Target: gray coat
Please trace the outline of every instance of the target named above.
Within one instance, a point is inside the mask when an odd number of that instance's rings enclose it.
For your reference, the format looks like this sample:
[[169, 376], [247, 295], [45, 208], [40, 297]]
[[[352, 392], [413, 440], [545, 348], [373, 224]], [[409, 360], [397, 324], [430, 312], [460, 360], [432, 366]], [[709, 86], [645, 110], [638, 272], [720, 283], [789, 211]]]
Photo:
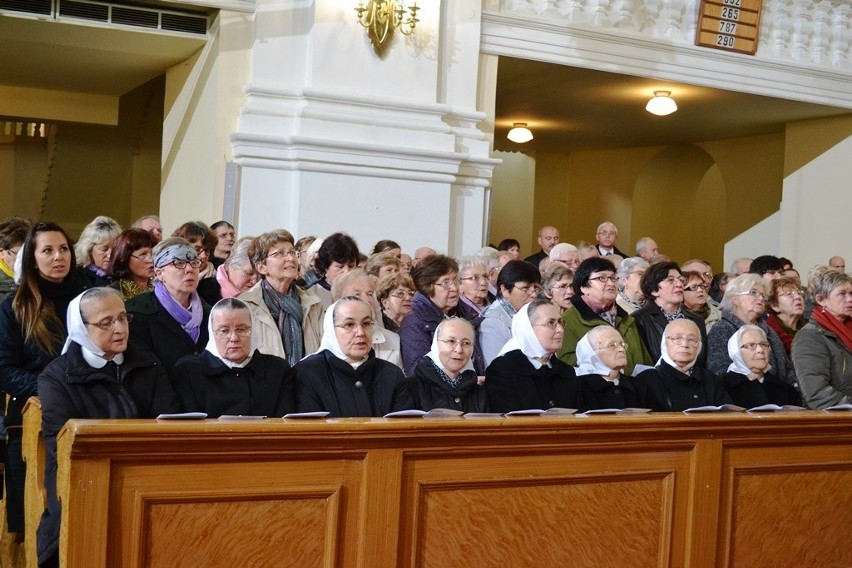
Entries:
[[824, 408], [839, 404], [852, 403], [852, 353], [844, 345], [835, 334], [814, 323], [808, 323], [805, 327], [798, 331], [792, 344], [791, 355], [805, 403], [808, 408]]

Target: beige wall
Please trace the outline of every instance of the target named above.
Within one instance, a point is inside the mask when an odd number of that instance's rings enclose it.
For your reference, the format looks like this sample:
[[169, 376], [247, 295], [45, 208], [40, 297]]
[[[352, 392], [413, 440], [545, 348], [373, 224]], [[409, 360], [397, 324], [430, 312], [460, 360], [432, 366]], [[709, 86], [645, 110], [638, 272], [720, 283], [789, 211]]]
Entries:
[[534, 195], [536, 162], [535, 158], [518, 152], [505, 152], [495, 151], [492, 156], [504, 161], [495, 168], [492, 187], [492, 196], [490, 212], [490, 231], [488, 241], [496, 246], [504, 238], [514, 238], [520, 241], [522, 254], [527, 255], [538, 250], [535, 237], [530, 240], [530, 235], [536, 231], [532, 224], [534, 200], [530, 197]]

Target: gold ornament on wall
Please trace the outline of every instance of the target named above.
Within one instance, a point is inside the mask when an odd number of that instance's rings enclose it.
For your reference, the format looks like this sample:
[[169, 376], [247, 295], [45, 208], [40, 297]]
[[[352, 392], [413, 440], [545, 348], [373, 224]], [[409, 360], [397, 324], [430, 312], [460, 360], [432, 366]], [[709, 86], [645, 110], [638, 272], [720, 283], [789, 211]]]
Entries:
[[358, 23], [366, 28], [375, 52], [381, 56], [389, 45], [394, 32], [398, 28], [403, 35], [411, 35], [414, 31], [418, 22], [417, 13], [420, 8], [414, 2], [407, 9], [404, 5], [403, 0], [370, 0], [365, 4], [360, 1], [355, 9]]

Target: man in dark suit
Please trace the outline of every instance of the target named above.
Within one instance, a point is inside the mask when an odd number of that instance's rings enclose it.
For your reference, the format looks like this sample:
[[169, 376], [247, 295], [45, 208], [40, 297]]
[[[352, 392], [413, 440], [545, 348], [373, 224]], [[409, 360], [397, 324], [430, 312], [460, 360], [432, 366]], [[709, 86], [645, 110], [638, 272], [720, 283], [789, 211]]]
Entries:
[[541, 261], [550, 254], [551, 249], [559, 242], [559, 231], [555, 227], [549, 226], [544, 226], [539, 230], [537, 242], [541, 248], [539, 252], [525, 258], [524, 260], [532, 264], [538, 269]]
[[615, 247], [615, 243], [618, 239], [618, 229], [612, 222], [606, 221], [598, 226], [596, 233], [597, 248], [599, 252], [600, 256], [618, 255], [625, 259], [629, 256]]

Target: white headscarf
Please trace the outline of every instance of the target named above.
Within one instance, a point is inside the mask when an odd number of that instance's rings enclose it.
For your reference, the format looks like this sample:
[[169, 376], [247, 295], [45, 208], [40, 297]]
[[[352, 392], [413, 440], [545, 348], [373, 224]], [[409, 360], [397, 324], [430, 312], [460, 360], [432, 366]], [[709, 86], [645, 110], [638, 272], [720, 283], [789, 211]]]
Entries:
[[589, 336], [592, 332], [592, 330], [584, 335], [578, 343], [576, 349], [576, 353], [578, 364], [576, 371], [576, 376], [592, 374], [608, 377], [612, 370], [604, 364], [590, 343]]
[[[700, 339], [697, 348], [695, 358], [682, 369], [679, 365], [672, 360], [668, 352], [666, 337], [668, 331], [664, 331], [661, 341], [661, 356], [655, 365], [659, 365], [661, 361], [664, 361], [675, 369], [683, 372], [687, 372], [694, 367], [702, 348], [702, 343]], [[678, 322], [683, 320], [674, 320]]]
[[540, 343], [534, 332], [528, 313], [529, 302], [519, 309], [512, 319], [512, 338], [506, 343], [498, 354], [499, 357], [513, 350], [521, 350], [528, 358], [535, 359], [539, 359], [546, 356], [548, 353]]
[[[747, 331], [753, 331], [758, 330], [763, 331], [759, 327], [752, 325], [746, 325], [740, 327], [729, 339], [727, 344], [729, 357], [731, 358], [732, 362], [728, 367], [727, 371], [741, 374], [746, 376], [750, 376], [752, 372], [746, 364], [745, 364], [740, 346], [741, 337]], [[770, 371], [771, 366], [767, 365], [763, 372], [765, 374]], [[763, 333], [765, 339], [767, 334]]]
[[[336, 306], [344, 300], [342, 299], [331, 304], [326, 311], [323, 323], [323, 334], [317, 354], [323, 350], [327, 350], [340, 359], [348, 363], [356, 368], [362, 364], [364, 360], [353, 363], [346, 361], [347, 356], [342, 350], [336, 335], [336, 329], [334, 325], [334, 314]], [[370, 313], [372, 316], [373, 310], [364, 300], [359, 300], [370, 308]]]
[[[438, 335], [445, 323], [456, 320], [460, 320], [462, 318], [451, 318], [443, 320], [436, 329], [432, 339], [431, 350], [425, 355], [428, 357], [445, 373], [449, 376], [449, 371], [445, 368], [440, 359], [439, 352]], [[463, 373], [468, 370], [475, 370], [473, 365], [472, 358], [473, 351], [471, 353], [466, 364], [459, 372], [459, 374]]]
[[[94, 343], [89, 335], [87, 327], [83, 320], [80, 305], [82, 297], [87, 293], [85, 291], [74, 298], [68, 305], [66, 316], [68, 335], [61, 352], [64, 355], [68, 350], [72, 342], [79, 344], [84, 358], [89, 365], [95, 368], [101, 368], [107, 363], [107, 359], [103, 358], [106, 352]], [[124, 355], [118, 352], [112, 360], [119, 365], [123, 363]]]
[[22, 266], [24, 254], [23, 247], [22, 247], [15, 259], [13, 269], [13, 275], [14, 281], [16, 285], [20, 285], [22, 274]]
[[[245, 303], [234, 298], [224, 298], [216, 303], [211, 310], [208, 319], [208, 341], [205, 350], [219, 359], [227, 366], [231, 368], [240, 368], [244, 367], [250, 362], [252, 355], [257, 348], [257, 335], [252, 312]], [[245, 310], [249, 315], [252, 331], [250, 348], [248, 357], [240, 363], [236, 363], [221, 356], [215, 342], [213, 315], [218, 312], [229, 308], [224, 307], [224, 303], [233, 303], [228, 300], [237, 300], [245, 306]]]

